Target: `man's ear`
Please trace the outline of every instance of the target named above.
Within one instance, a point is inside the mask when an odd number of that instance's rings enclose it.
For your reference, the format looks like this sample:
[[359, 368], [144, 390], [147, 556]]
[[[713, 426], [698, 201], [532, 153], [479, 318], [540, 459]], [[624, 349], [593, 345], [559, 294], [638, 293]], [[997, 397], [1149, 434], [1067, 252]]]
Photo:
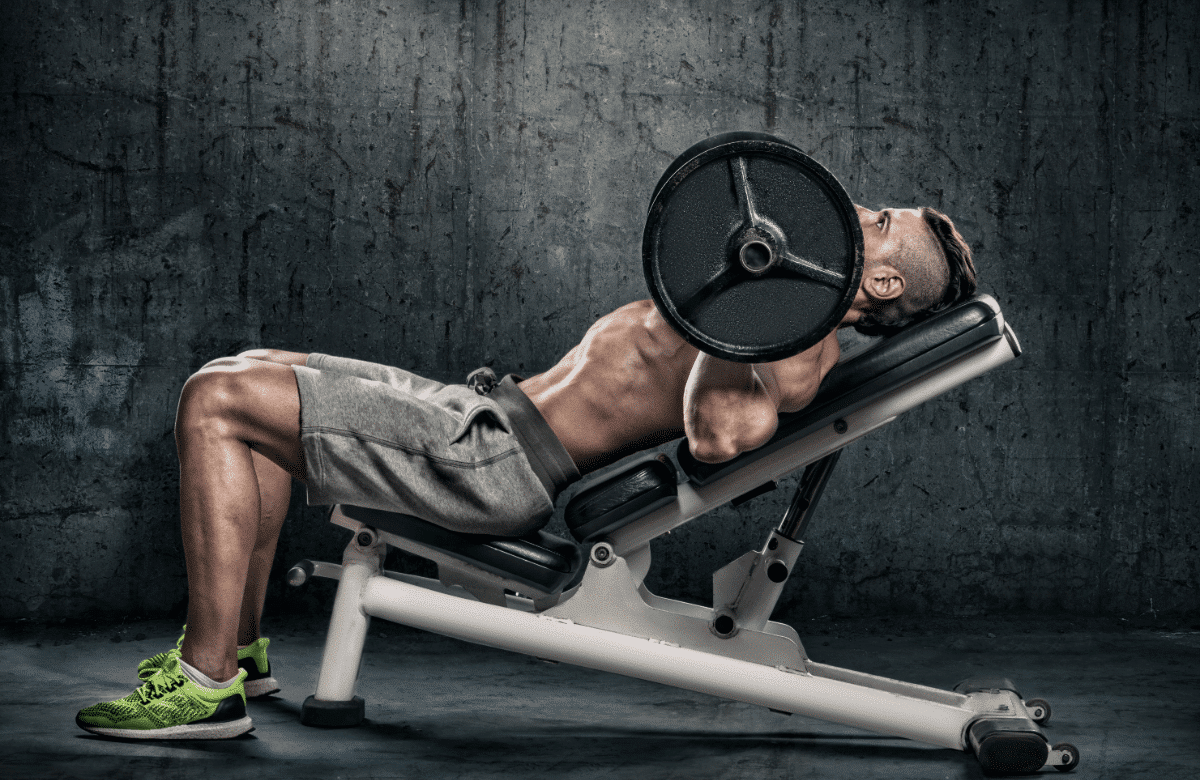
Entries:
[[864, 272], [862, 289], [870, 299], [879, 303], [888, 303], [896, 300], [903, 294], [906, 283], [902, 274], [892, 266], [884, 264], [880, 264]]

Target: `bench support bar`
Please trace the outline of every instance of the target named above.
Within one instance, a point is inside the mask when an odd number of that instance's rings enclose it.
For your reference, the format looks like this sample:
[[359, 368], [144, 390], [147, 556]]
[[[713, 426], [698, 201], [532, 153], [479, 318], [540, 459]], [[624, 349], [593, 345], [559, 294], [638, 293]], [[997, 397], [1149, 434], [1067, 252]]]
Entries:
[[[985, 715], [990, 720], [1029, 717], [1016, 693], [1005, 691], [959, 694], [813, 663], [805, 658], [793, 631], [783, 624], [767, 623], [766, 633], [746, 631], [746, 646], [762, 645], [766, 636], [789, 662], [771, 665], [688, 646], [724, 642], [706, 630], [711, 609], [651, 596], [642, 586], [635, 590], [647, 615], [664, 619], [674, 615], [678, 630], [667, 632], [684, 642], [639, 636], [584, 624], [567, 615], [566, 607], [576, 602], [585, 620], [588, 590], [609, 590], [616, 580], [632, 581], [622, 559], [604, 568], [590, 567], [578, 592], [556, 608], [542, 613], [484, 603], [452, 588], [424, 586], [419, 578], [390, 576], [381, 569], [382, 540], [363, 550], [355, 541], [346, 550], [315, 698], [320, 703], [353, 701], [367, 625], [372, 616], [451, 637], [537, 657], [623, 675], [953, 749], [969, 749], [968, 726]], [[611, 580], [603, 588], [597, 578]], [[609, 602], [615, 612], [625, 609]]]

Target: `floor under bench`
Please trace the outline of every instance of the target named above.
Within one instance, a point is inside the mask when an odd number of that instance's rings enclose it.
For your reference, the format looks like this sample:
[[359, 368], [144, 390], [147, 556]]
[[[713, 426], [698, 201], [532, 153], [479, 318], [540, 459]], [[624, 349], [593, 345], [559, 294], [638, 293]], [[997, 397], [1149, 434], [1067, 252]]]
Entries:
[[[74, 713], [82, 706], [128, 694], [135, 686], [137, 661], [173, 646], [180, 630], [175, 622], [153, 621], [108, 625], [5, 623], [0, 629], [0, 776], [7, 778], [466, 778], [753, 778], [975, 778], [984, 776], [971, 756], [667, 687], [484, 648], [378, 621], [371, 626], [358, 688], [366, 703], [367, 723], [349, 730], [316, 730], [299, 724], [299, 705], [314, 689], [325, 624], [309, 618], [275, 618], [266, 625], [273, 671], [284, 687], [276, 696], [249, 704], [256, 731], [235, 741], [121, 743], [91, 736], [74, 726]], [[817, 661], [944, 688], [981, 673], [998, 673], [1015, 680], [1024, 698], [1045, 697], [1053, 708], [1049, 739], [1076, 744], [1083, 758], [1074, 778], [1200, 779], [1200, 626], [1186, 623], [1038, 618], [818, 620], [797, 625], [810, 656]]]

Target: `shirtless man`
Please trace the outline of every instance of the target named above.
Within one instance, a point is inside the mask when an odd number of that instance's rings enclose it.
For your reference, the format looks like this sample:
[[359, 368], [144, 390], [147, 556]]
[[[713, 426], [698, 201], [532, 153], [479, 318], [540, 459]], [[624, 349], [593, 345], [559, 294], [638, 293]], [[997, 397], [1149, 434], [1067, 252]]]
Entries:
[[[244, 699], [275, 692], [259, 623], [273, 556], [295, 477], [306, 484], [311, 504], [349, 503], [406, 512], [457, 530], [517, 536], [546, 523], [560, 489], [583, 474], [631, 452], [686, 434], [692, 454], [700, 461], [721, 462], [766, 443], [776, 430], [778, 414], [806, 407], [840, 354], [835, 332], [796, 357], [764, 364], [731, 363], [700, 352], [677, 336], [650, 301], [638, 301], [602, 317], [551, 370], [518, 382], [509, 377], [486, 396], [460, 385], [442, 385], [394, 368], [324, 356], [261, 349], [210, 362], [188, 380], [181, 395], [175, 430], [181, 469], [181, 519], [189, 586], [188, 620], [179, 647], [142, 662], [137, 671], [145, 683], [127, 698], [82, 709], [75, 722], [90, 732], [128, 738], [212, 738], [237, 736], [251, 729]], [[862, 285], [841, 324], [865, 331], [898, 326], [971, 297], [976, 287], [970, 251], [948, 218], [932, 209], [857, 209], [865, 237]]]

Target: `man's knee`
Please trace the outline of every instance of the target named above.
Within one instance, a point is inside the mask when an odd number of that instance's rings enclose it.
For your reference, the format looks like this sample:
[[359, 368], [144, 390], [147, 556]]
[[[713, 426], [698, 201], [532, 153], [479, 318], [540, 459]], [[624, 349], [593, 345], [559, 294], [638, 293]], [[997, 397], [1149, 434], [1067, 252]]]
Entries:
[[242, 363], [242, 354], [235, 357], [222, 357], [211, 360], [202, 366], [197, 373], [223, 367], [236, 367]]
[[307, 354], [267, 348], [259, 348], [244, 351], [232, 357], [221, 357], [210, 361], [200, 368], [201, 372], [211, 369], [244, 367], [247, 360], [288, 365], [303, 365], [308, 358]]
[[260, 348], [246, 351], [239, 353], [237, 357], [241, 358], [288, 365], [302, 365], [307, 361], [308, 354], [275, 349]]
[[246, 372], [254, 366], [254, 361], [239, 357], [220, 358], [209, 362], [189, 378], [182, 389], [177, 411], [176, 426], [176, 437], [216, 431], [238, 413], [239, 402], [245, 395]]

